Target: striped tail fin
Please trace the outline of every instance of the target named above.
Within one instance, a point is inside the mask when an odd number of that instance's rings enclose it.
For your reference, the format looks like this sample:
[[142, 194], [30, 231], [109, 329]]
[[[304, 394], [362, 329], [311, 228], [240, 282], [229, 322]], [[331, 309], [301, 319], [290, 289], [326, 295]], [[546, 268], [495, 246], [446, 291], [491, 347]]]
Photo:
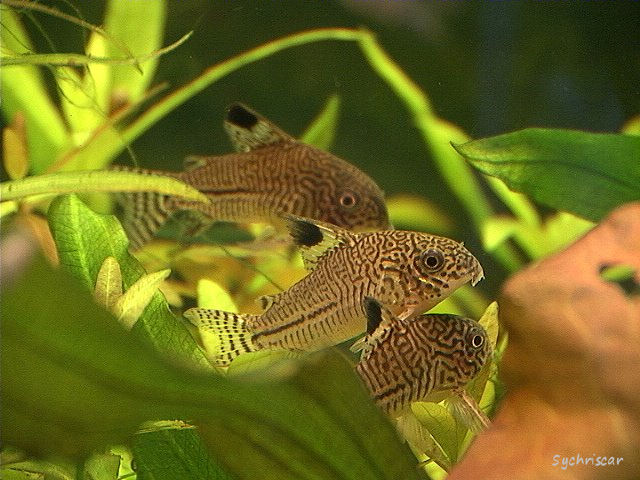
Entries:
[[213, 331], [218, 335], [220, 342], [219, 349], [216, 360], [218, 366], [228, 366], [232, 360], [241, 354], [259, 350], [259, 347], [255, 346], [252, 341], [253, 333], [247, 328], [246, 324], [247, 320], [257, 317], [256, 315], [238, 314], [217, 310], [213, 310], [202, 308], [191, 308], [183, 314], [191, 323], [200, 328]]
[[[137, 249], [150, 240], [166, 221], [176, 210], [171, 207], [170, 196], [152, 192], [119, 192], [115, 197], [122, 210], [121, 223], [129, 239], [131, 250]], [[114, 166], [113, 169], [123, 171], [132, 171], [152, 175], [179, 176], [179, 172], [174, 175], [142, 169]]]

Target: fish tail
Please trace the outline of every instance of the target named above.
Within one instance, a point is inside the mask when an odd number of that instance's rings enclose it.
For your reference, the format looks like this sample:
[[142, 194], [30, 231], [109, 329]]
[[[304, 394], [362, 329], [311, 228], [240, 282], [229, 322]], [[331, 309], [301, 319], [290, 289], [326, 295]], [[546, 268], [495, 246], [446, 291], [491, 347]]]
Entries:
[[183, 314], [191, 323], [200, 328], [213, 331], [218, 335], [220, 343], [218, 352], [216, 356], [216, 362], [218, 366], [228, 366], [234, 358], [244, 353], [256, 351], [261, 349], [252, 342], [253, 334], [247, 326], [247, 321], [256, 317], [258, 315], [239, 314], [218, 310], [214, 310], [202, 308], [191, 308]]
[[[170, 196], [148, 191], [122, 192], [116, 194], [116, 200], [122, 209], [121, 222], [130, 243], [130, 248], [134, 250], [140, 247], [150, 239], [176, 210], [170, 202]], [[178, 178], [180, 173], [161, 172], [144, 169], [115, 166], [114, 169], [122, 171], [131, 171], [144, 174], [169, 176]]]

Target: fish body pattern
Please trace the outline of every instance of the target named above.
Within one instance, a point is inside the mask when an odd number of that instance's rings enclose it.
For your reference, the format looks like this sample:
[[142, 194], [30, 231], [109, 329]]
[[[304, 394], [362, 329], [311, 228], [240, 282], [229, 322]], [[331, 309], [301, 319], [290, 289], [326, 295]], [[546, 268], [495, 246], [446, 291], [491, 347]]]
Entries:
[[364, 298], [370, 296], [376, 298], [400, 318], [409, 318], [433, 307], [460, 286], [470, 281], [474, 284], [483, 277], [482, 269], [476, 258], [458, 242], [447, 238], [422, 233], [397, 230], [355, 233], [307, 219], [288, 217], [287, 225], [295, 243], [300, 247], [305, 266], [310, 270], [309, 274], [281, 294], [262, 298], [264, 312], [259, 315], [241, 315], [199, 308], [189, 310], [183, 315], [197, 326], [217, 332], [221, 340], [221, 349], [217, 360], [220, 365], [226, 365], [236, 356], [246, 351], [269, 350], [311, 351], [342, 342], [366, 331], [366, 313], [363, 306]]
[[285, 213], [312, 218], [352, 230], [370, 230], [390, 227], [382, 191], [370, 177], [353, 165], [329, 153], [298, 141], [255, 112], [240, 104], [234, 104], [228, 110], [224, 126], [238, 152], [219, 156], [193, 156], [186, 159], [184, 172], [172, 172], [139, 169], [138, 172], [175, 177], [206, 194], [211, 203], [188, 201], [180, 198], [148, 192], [119, 194], [119, 202], [124, 209], [123, 224], [133, 248], [139, 247], [151, 237], [174, 212], [189, 211], [196, 224], [203, 226], [215, 221], [281, 223], [280, 217]]
[[[395, 417], [403, 414], [413, 402], [423, 401], [435, 392], [450, 391], [462, 396], [464, 386], [477, 375], [491, 357], [492, 349], [485, 330], [479, 323], [471, 319], [451, 314], [427, 314], [401, 320], [391, 314], [381, 315], [381, 307], [376, 301], [364, 305], [368, 313], [369, 332], [361, 360], [356, 366], [356, 370], [377, 404], [388, 414]], [[372, 330], [372, 319], [378, 318], [379, 325]]]

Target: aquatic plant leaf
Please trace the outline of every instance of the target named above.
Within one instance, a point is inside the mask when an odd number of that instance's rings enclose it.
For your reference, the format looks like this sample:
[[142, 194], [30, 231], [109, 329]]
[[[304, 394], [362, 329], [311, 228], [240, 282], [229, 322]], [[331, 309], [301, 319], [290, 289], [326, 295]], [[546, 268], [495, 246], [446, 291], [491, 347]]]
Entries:
[[0, 195], [3, 200], [12, 200], [34, 195], [91, 192], [115, 192], [152, 191], [170, 195], [174, 195], [201, 202], [208, 203], [207, 197], [196, 189], [178, 180], [169, 177], [154, 175], [147, 175], [134, 172], [122, 171], [100, 171], [61, 172], [28, 177], [23, 179], [4, 182], [0, 183]]
[[84, 465], [84, 474], [82, 478], [88, 480], [112, 480], [117, 479], [121, 460], [118, 455], [107, 453], [91, 455], [86, 461]]
[[314, 119], [301, 136], [301, 140], [306, 143], [317, 147], [324, 150], [330, 150], [333, 145], [337, 129], [340, 106], [340, 99], [339, 95], [335, 94], [328, 98], [323, 108]]
[[233, 478], [212, 460], [195, 427], [180, 421], [168, 421], [166, 422], [159, 422], [137, 433], [134, 438], [133, 447], [133, 452], [136, 462], [136, 471], [138, 480], [152, 480], [166, 478], [181, 479], [224, 480]]
[[390, 220], [394, 227], [400, 229], [428, 232], [441, 235], [450, 234], [454, 228], [454, 222], [438, 206], [421, 196], [409, 194], [396, 194], [386, 200]]
[[[2, 112], [8, 123], [13, 122], [16, 114], [20, 111], [25, 117], [31, 173], [42, 173], [68, 145], [68, 134], [58, 110], [49, 96], [38, 67], [28, 65], [4, 66], [0, 70], [0, 83], [2, 102]], [[2, 16], [1, 40], [3, 51], [16, 56], [32, 52], [33, 47], [15, 10], [2, 4], [1, 8]]]
[[21, 112], [17, 112], [14, 117], [12, 124], [4, 128], [2, 132], [3, 150], [3, 159], [4, 167], [10, 179], [14, 180], [23, 178], [28, 173], [28, 151], [26, 129], [24, 116]]
[[371, 401], [348, 363], [337, 354], [317, 356], [298, 366], [286, 380], [256, 383], [196, 372], [166, 362], [145, 342], [125, 331], [106, 312], [93, 302], [89, 293], [63, 270], [54, 271], [39, 259], [10, 286], [3, 284], [2, 361], [2, 409], [3, 441], [37, 454], [54, 454], [78, 458], [101, 446], [123, 441], [144, 421], [158, 419], [187, 419], [196, 426], [207, 450], [225, 470], [238, 479], [264, 478], [264, 472], [281, 479], [318, 478], [371, 479], [421, 478], [410, 451], [398, 442], [394, 429]]
[[455, 145], [456, 150], [472, 165], [483, 173], [499, 178], [510, 188], [528, 195], [535, 200], [550, 207], [571, 212], [590, 220], [597, 221], [614, 208], [624, 203], [640, 199], [640, 137], [620, 134], [599, 134], [568, 130], [532, 128]]
[[[132, 2], [113, 0], [107, 3], [105, 18], [105, 30], [128, 47], [132, 55], [143, 55], [157, 50], [161, 46], [166, 18], [166, 2]], [[117, 105], [132, 103], [140, 99], [151, 82], [156, 70], [158, 58], [153, 58], [136, 65], [114, 65], [110, 66], [111, 74], [111, 101]], [[107, 42], [107, 56], [112, 57], [121, 56], [121, 51], [118, 47]]]
[[119, 264], [114, 257], [110, 256], [106, 258], [101, 266], [97, 276], [94, 291], [94, 297], [97, 303], [103, 306], [109, 310], [114, 306], [117, 300], [121, 297], [123, 292], [122, 287], [122, 277]]
[[161, 284], [172, 272], [169, 268], [164, 270], [144, 275], [137, 280], [123, 295], [118, 298], [114, 305], [114, 313], [123, 325], [128, 329], [132, 327], [138, 319], [153, 297], [158, 291]]
[[[576, 479], [588, 479], [603, 475], [608, 478], [635, 478], [640, 468], [640, 389], [640, 296], [628, 295], [623, 288], [602, 278], [603, 267], [610, 265], [627, 265], [635, 271], [633, 282], [640, 286], [640, 201], [617, 208], [591, 231], [564, 250], [530, 266], [507, 281], [499, 298], [501, 323], [509, 332], [509, 344], [504, 352], [500, 370], [507, 393], [489, 429], [477, 437], [464, 458], [451, 472], [450, 480], [490, 477], [497, 480], [519, 478], [561, 478], [569, 474]], [[593, 465], [594, 457], [623, 458], [622, 462], [605, 470]], [[592, 464], [575, 464], [577, 454], [590, 459]], [[568, 461], [572, 456], [574, 465], [562, 468], [561, 460]]]
[[[97, 214], [84, 205], [78, 198], [72, 195], [58, 197], [52, 201], [48, 214], [49, 223], [58, 251], [61, 264], [75, 277], [80, 280], [88, 291], [93, 292], [98, 273], [106, 258], [112, 255], [118, 262], [121, 268], [124, 291], [128, 289], [146, 273], [134, 257], [127, 252], [128, 241], [118, 221], [114, 216]], [[136, 323], [133, 330], [149, 340], [163, 353], [173, 358], [210, 368], [208, 362], [182, 322], [171, 313], [164, 297], [157, 292]]]

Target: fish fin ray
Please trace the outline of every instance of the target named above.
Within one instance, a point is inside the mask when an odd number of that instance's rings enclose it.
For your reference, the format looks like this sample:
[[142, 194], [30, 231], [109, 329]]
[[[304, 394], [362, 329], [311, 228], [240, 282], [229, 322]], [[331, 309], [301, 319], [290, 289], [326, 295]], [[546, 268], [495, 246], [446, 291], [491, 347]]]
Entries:
[[228, 366], [234, 358], [244, 353], [260, 350], [254, 345], [252, 340], [253, 334], [246, 324], [248, 320], [256, 317], [255, 315], [239, 314], [218, 310], [214, 310], [202, 308], [193, 308], [184, 312], [183, 316], [188, 319], [191, 323], [201, 329], [215, 332], [218, 336], [220, 342], [218, 351], [216, 357], [216, 364], [219, 366]]
[[470, 394], [463, 388], [453, 390], [453, 396], [447, 399], [448, 403], [451, 405], [454, 417], [470, 429], [472, 432], [477, 433], [486, 429], [490, 426], [490, 420], [480, 408], [478, 404]]
[[366, 334], [355, 342], [349, 349], [354, 352], [362, 351], [362, 359], [367, 358], [374, 347], [376, 345], [386, 338], [391, 330], [392, 323], [395, 317], [390, 311], [373, 297], [366, 296], [363, 301], [363, 306], [367, 321], [367, 329]]
[[214, 157], [201, 156], [195, 155], [190, 155], [185, 157], [183, 161], [183, 168], [185, 172], [188, 172], [202, 167], [214, 159]]
[[326, 223], [286, 214], [284, 218], [289, 233], [293, 240], [295, 245], [300, 249], [305, 268], [310, 271], [313, 270], [320, 259], [331, 250], [339, 245], [347, 243], [353, 238], [353, 234], [345, 230]]
[[240, 152], [246, 152], [270, 145], [281, 143], [296, 142], [296, 139], [282, 130], [277, 126], [256, 112], [244, 105], [238, 102], [233, 104], [228, 108], [224, 123], [224, 128], [232, 143], [235, 149]]
[[[115, 194], [115, 200], [122, 210], [121, 223], [129, 240], [131, 250], [137, 249], [147, 242], [176, 210], [170, 201], [170, 196], [148, 191], [140, 191], [138, 192], [120, 192]], [[179, 178], [180, 173], [165, 172], [122, 166], [112, 166], [113, 170], [134, 172], [151, 175]]]

